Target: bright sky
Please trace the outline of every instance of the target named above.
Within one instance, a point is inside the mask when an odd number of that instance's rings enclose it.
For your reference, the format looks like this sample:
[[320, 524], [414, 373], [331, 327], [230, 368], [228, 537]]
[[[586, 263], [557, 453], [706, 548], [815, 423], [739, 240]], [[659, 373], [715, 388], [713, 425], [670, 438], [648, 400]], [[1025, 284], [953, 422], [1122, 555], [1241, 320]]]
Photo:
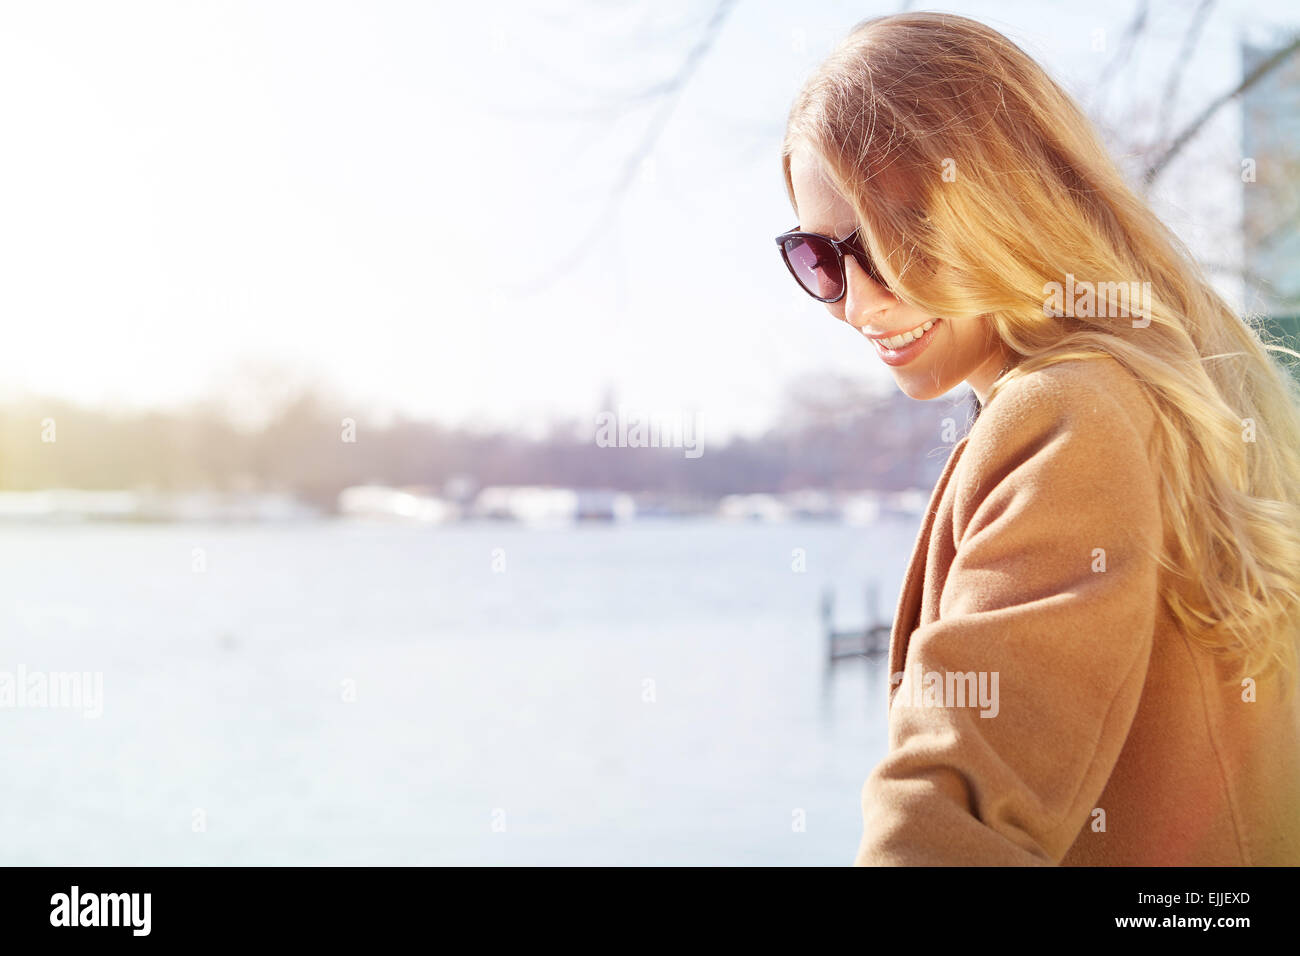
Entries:
[[[658, 415], [698, 408], [712, 436], [762, 427], [791, 377], [826, 369], [889, 380], [867, 344], [796, 289], [779, 262], [772, 236], [793, 224], [777, 162], [784, 117], [801, 81], [853, 23], [898, 4], [740, 2], [679, 98], [652, 154], [583, 261], [539, 293], [511, 289], [546, 275], [605, 212], [624, 163], [653, 119], [655, 106], [628, 104], [627, 97], [669, 77], [701, 34], [713, 3], [554, 4], [167, 2], [9, 2], [0, 11], [0, 310], [6, 332], [0, 363], [2, 387], [120, 405], [170, 404], [230, 381], [251, 360], [321, 377], [358, 402], [454, 422], [536, 427], [553, 415], [593, 416], [609, 389], [625, 404]], [[1110, 57], [1091, 50], [1092, 30], [1105, 29], [1114, 43], [1134, 10], [1130, 2], [1048, 3], [997, 1], [946, 6], [1006, 31], [1079, 93]], [[1239, 0], [1217, 5], [1181, 94], [1179, 118], [1236, 80], [1240, 34], [1300, 22], [1299, 6]], [[1236, 201], [1236, 180], [1205, 183], [1205, 169], [1168, 180], [1169, 218], [1196, 249], [1222, 255], [1224, 211]], [[1155, 2], [1152, 42], [1111, 100], [1156, 90], [1194, 3]], [[1197, 143], [1232, 178], [1236, 162], [1236, 116], [1229, 113]]]

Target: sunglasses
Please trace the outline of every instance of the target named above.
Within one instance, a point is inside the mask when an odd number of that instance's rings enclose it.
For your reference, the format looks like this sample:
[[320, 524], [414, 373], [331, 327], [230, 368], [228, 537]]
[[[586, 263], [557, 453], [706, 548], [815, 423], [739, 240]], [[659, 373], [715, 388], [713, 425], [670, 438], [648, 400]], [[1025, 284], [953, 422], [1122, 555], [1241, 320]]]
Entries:
[[864, 271], [877, 283], [887, 288], [879, 271], [861, 242], [860, 230], [856, 230], [844, 239], [838, 240], [821, 234], [796, 230], [780, 234], [776, 239], [782, 258], [793, 277], [809, 295], [821, 302], [834, 303], [843, 298], [847, 289], [847, 275], [844, 262], [845, 252], [852, 254]]

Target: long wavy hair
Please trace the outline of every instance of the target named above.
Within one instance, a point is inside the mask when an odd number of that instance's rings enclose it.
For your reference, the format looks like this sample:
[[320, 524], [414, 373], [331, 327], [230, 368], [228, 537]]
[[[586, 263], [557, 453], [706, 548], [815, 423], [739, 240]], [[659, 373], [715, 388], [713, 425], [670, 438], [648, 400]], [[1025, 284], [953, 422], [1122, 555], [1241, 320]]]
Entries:
[[[1080, 107], [1027, 54], [1000, 33], [966, 17], [930, 13], [908, 13], [862, 20], [810, 77], [791, 107], [781, 161], [792, 206], [791, 152], [801, 145], [820, 159], [831, 183], [853, 208], [872, 256], [892, 292], [931, 315], [961, 319], [982, 316], [1016, 359], [991, 387], [988, 403], [1010, 379], [1058, 362], [1114, 356], [1149, 393], [1156, 413], [1154, 448], [1160, 467], [1163, 527], [1161, 597], [1190, 639], [1239, 663], [1236, 676], [1262, 676], [1279, 666], [1293, 687], [1300, 639], [1300, 391], [1280, 357], [1300, 355], [1269, 340], [1226, 305], [1181, 243], [1127, 184]], [[1047, 289], [1068, 276], [1096, 283], [1150, 283], [1138, 309], [1133, 301], [1118, 320], [1047, 307]]]

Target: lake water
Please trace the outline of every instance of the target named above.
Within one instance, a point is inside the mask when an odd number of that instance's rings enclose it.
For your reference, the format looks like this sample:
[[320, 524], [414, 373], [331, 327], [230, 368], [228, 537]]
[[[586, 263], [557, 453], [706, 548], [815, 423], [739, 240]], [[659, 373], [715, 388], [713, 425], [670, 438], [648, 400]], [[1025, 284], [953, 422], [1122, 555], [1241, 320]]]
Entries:
[[791, 864], [848, 865], [860, 837], [859, 792], [866, 775], [885, 752], [886, 664], [854, 660], [827, 671], [817, 604], [823, 586], [836, 587], [841, 624], [861, 624], [865, 582], [879, 582], [881, 614], [891, 616], [917, 522], [890, 518], [870, 527], [670, 521], [546, 530], [482, 523], [431, 529], [324, 521], [283, 526], [111, 525], [11, 526], [0, 529], [0, 673], [100, 672], [104, 683], [101, 717], [68, 707], [12, 705], [0, 710], [6, 761], [0, 780], [0, 850], [5, 864]]

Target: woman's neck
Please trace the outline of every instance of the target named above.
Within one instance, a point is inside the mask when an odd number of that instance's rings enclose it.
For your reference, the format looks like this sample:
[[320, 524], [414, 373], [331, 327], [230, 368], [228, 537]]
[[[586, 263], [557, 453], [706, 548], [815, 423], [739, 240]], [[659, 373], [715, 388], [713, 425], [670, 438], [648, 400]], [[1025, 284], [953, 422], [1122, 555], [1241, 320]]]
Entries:
[[985, 404], [993, 384], [1012, 364], [1013, 356], [1007, 350], [998, 350], [993, 353], [973, 372], [967, 376], [966, 381], [973, 391], [981, 407]]

